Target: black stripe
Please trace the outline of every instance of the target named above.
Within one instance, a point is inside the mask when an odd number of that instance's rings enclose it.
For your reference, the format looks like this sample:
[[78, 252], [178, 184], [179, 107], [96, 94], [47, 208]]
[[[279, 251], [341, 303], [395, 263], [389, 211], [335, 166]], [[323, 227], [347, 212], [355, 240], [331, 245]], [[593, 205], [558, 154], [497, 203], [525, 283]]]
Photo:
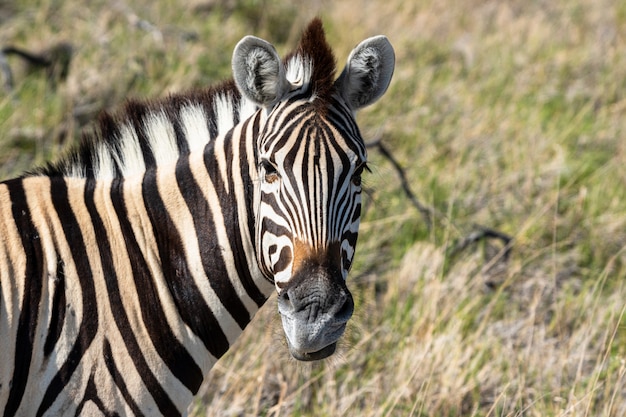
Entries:
[[[109, 305], [113, 315], [113, 319], [121, 335], [131, 359], [144, 384], [156, 403], [159, 410], [163, 415], [180, 415], [180, 413], [150, 369], [143, 355], [131, 326], [121, 298], [118, 280], [114, 266], [112, 250], [106, 230], [94, 202], [95, 183], [89, 182], [85, 190], [85, 198], [87, 209], [90, 214], [98, 244], [105, 283], [107, 288]], [[114, 180], [111, 187], [111, 199], [119, 205], [123, 205], [123, 180]], [[116, 379], [118, 386], [123, 393], [123, 388]]]
[[292, 264], [293, 258], [292, 251], [290, 247], [284, 246], [281, 250], [278, 261], [273, 265], [274, 273], [276, 274], [285, 270], [288, 266]]
[[[127, 252], [129, 257], [141, 310], [141, 315], [149, 335], [156, 350], [163, 361], [177, 379], [194, 394], [198, 391], [203, 379], [202, 371], [182, 344], [177, 340], [168, 323], [147, 262], [136, 239], [128, 217], [123, 197], [123, 189], [112, 189], [112, 197], [113, 205], [120, 223], [121, 232], [124, 237]], [[159, 247], [163, 271], [167, 281], [171, 277], [167, 273], [169, 268], [174, 268], [174, 276], [181, 265], [172, 263], [169, 259], [162, 256], [164, 251], [170, 244], [168, 233], [170, 229], [163, 223], [153, 223], [153, 231]], [[144, 177], [142, 189], [146, 209], [160, 200], [155, 180], [155, 170], [149, 170]]]
[[[340, 174], [335, 188], [329, 191], [330, 197], [328, 201], [328, 213], [333, 213], [328, 217], [334, 222], [333, 231], [335, 236], [340, 236], [346, 223], [347, 212], [353, 208], [355, 199], [357, 195], [351, 192], [351, 188], [349, 175], [352, 173], [350, 160], [341, 145], [334, 139], [332, 130], [327, 126], [325, 126], [325, 132], [327, 139], [329, 157], [333, 151], [341, 160], [340, 166], [338, 166]], [[347, 184], [347, 188], [346, 192], [339, 194], [343, 184]], [[343, 140], [342, 143], [348, 143], [348, 140]]]
[[[345, 179], [350, 171], [350, 162], [346, 155], [341, 149], [337, 149], [338, 145], [326, 123], [320, 130], [323, 134], [325, 144], [324, 151], [327, 162], [327, 166], [326, 170], [329, 182], [327, 188], [326, 208], [328, 221], [327, 228], [329, 234], [329, 238], [339, 237], [341, 232], [336, 228], [341, 226], [341, 222], [338, 222], [337, 212], [333, 210], [340, 209], [340, 202], [337, 201], [337, 197], [343, 197], [338, 194], [344, 184]], [[336, 167], [333, 157], [337, 153], [341, 160], [340, 164]], [[340, 173], [337, 181], [335, 183], [335, 178], [336, 172]], [[350, 194], [350, 185], [348, 191], [344, 196]]]
[[43, 271], [43, 257], [40, 239], [32, 221], [27, 203], [22, 180], [18, 179], [6, 182], [12, 204], [12, 215], [21, 238], [26, 263], [24, 281], [24, 292], [17, 329], [14, 364], [14, 370], [11, 380], [10, 391], [3, 415], [8, 416], [15, 415], [22, 400], [29, 375], [36, 327], [37, 327], [38, 311], [41, 298]]
[[181, 121], [180, 113], [183, 106], [187, 104], [187, 101], [179, 98], [171, 97], [164, 105], [161, 110], [165, 115], [167, 119], [173, 128], [179, 155], [183, 155], [189, 153], [190, 150], [188, 141], [185, 135]]
[[[274, 284], [273, 276], [269, 272], [265, 266], [265, 264], [257, 259], [258, 247], [256, 225], [256, 213], [258, 209], [255, 205], [254, 197], [256, 185], [250, 177], [250, 171], [256, 171], [258, 166], [258, 148], [257, 144], [259, 135], [260, 127], [261, 112], [257, 112], [252, 118], [245, 121], [241, 131], [244, 138], [253, 138], [253, 140], [239, 140], [241, 164], [240, 165], [242, 182], [244, 186], [244, 202], [246, 210], [246, 216], [248, 231], [253, 249], [253, 254], [248, 255], [256, 263], [268, 283]], [[249, 294], [259, 307], [267, 301], [267, 295], [263, 294], [255, 296], [246, 288]], [[251, 153], [248, 149], [248, 146], [252, 146]], [[234, 142], [231, 146], [237, 146]], [[242, 248], [241, 254], [245, 253]]]
[[[221, 357], [229, 348], [228, 340], [222, 330], [219, 322], [204, 300], [194, 280], [187, 264], [182, 241], [170, 216], [157, 190], [157, 180], [154, 170], [146, 173], [143, 184], [143, 191], [146, 210], [152, 224], [164, 275], [178, 311], [184, 321], [202, 340], [207, 349], [216, 357]], [[194, 221], [209, 219], [210, 212], [198, 210], [193, 212]], [[215, 240], [214, 234], [209, 241], [201, 241], [200, 246], [201, 250], [206, 250]], [[181, 191], [186, 188], [195, 189], [196, 185], [179, 185]], [[211, 276], [212, 286], [217, 280], [217, 276]], [[185, 156], [181, 160], [188, 160]], [[218, 289], [218, 294], [223, 290]], [[214, 248], [219, 246], [215, 243]]]
[[[235, 197], [239, 191], [234, 189], [234, 181], [230, 180], [236, 176], [242, 176], [242, 183], [251, 182], [248, 176], [248, 165], [247, 160], [240, 159], [241, 171], [233, 173], [233, 163], [226, 163], [227, 170], [226, 179], [222, 177], [216, 160], [210, 160], [208, 153], [205, 153], [204, 164], [218, 195], [220, 195], [222, 215], [234, 258], [238, 278], [248, 295], [259, 307], [263, 305], [267, 298], [255, 284], [250, 272], [247, 261], [248, 257], [255, 255], [246, 253], [241, 236], [238, 203]], [[230, 132], [225, 139], [224, 155], [220, 156], [227, 161], [233, 161], [233, 147], [244, 141], [233, 137]], [[247, 318], [245, 324], [237, 320], [239, 324], [245, 326], [251, 319], [242, 303], [241, 307]], [[244, 159], [245, 154], [239, 156]], [[254, 232], [250, 235], [254, 238]], [[216, 226], [212, 226], [213, 231]]]
[[228, 96], [231, 101], [233, 110], [233, 126], [237, 126], [240, 122], [241, 108], [240, 104], [241, 100], [240, 96], [231, 94], [226, 95]]
[[[217, 236], [215, 224], [213, 220], [212, 210], [195, 180], [191, 171], [188, 158], [179, 158], [176, 168], [176, 177], [179, 189], [192, 215], [197, 236], [203, 268], [211, 286], [223, 305], [242, 329], [250, 322], [250, 316], [245, 306], [240, 299], [228, 276], [227, 269], [222, 254], [222, 247]], [[223, 204], [221, 213], [228, 236], [229, 243], [233, 243], [239, 234], [238, 230], [233, 236], [232, 224], [229, 228], [229, 223], [234, 216], [232, 204]], [[225, 196], [224, 192], [217, 191], [217, 194]], [[213, 184], [220, 189], [220, 184]], [[217, 162], [212, 166], [216, 168]], [[233, 225], [238, 229], [238, 225]]]
[[140, 417], [144, 415], [137, 405], [129, 392], [125, 382], [114, 361], [114, 359], [109, 341], [105, 338], [103, 345], [103, 357], [108, 370], [115, 384], [120, 391], [126, 402], [133, 412], [136, 417]]
[[[259, 136], [260, 126], [261, 112], [256, 113], [252, 121], [249, 119], [245, 121], [241, 131], [246, 138], [254, 138], [252, 146], [253, 155], [248, 155], [247, 140], [240, 140], [240, 154], [242, 158], [246, 156], [253, 158], [252, 167], [248, 167], [242, 160], [242, 174], [243, 182], [246, 186], [245, 193], [245, 199], [248, 227], [249, 232], [256, 257], [257, 250], [256, 231], [256, 213], [257, 207], [254, 206], [254, 190], [256, 186], [252, 181], [246, 169], [256, 170], [259, 162], [257, 141]], [[265, 277], [268, 281], [273, 282], [269, 277]]]
[[331, 107], [327, 119], [341, 132], [345, 132], [345, 136], [352, 138], [354, 138], [354, 143], [358, 148], [357, 154], [362, 155], [366, 153], [366, 148], [358, 126], [351, 111], [343, 104], [334, 99], [331, 102]]
[[272, 116], [272, 118], [265, 123], [262, 134], [259, 136], [264, 137], [262, 145], [264, 147], [270, 145], [276, 150], [285, 147], [291, 139], [292, 134], [296, 131], [302, 137], [302, 133], [300, 127], [306, 119], [309, 119], [315, 115], [306, 112], [306, 107], [305, 105], [290, 109], [290, 113], [286, 121], [281, 126], [279, 123], [281, 114], [287, 110], [286, 106]]
[[95, 382], [93, 372], [89, 378], [83, 398], [76, 410], [75, 416], [80, 416], [86, 403], [91, 402], [95, 405], [103, 416], [108, 417], [119, 417], [119, 413], [107, 410], [103, 402], [99, 396]]
[[[286, 191], [280, 195], [281, 205], [287, 212], [288, 217], [294, 224], [295, 228], [294, 232], [297, 230], [305, 231], [306, 226], [304, 218], [300, 213], [302, 205], [300, 199], [300, 187], [305, 187], [309, 184], [306, 180], [306, 175], [300, 180], [295, 174], [293, 168], [296, 164], [296, 160], [301, 147], [306, 147], [308, 142], [303, 129], [298, 132], [298, 136], [295, 140], [295, 143], [285, 156], [285, 173], [287, 180], [293, 187], [295, 193], [291, 193]], [[279, 205], [267, 198], [262, 199], [280, 212]], [[309, 150], [305, 150], [305, 154], [302, 160], [305, 160]], [[306, 168], [303, 163], [302, 170], [306, 173]]]
[[64, 262], [59, 258], [57, 265], [56, 277], [54, 279], [54, 284], [52, 306], [50, 311], [51, 317], [48, 332], [44, 346], [44, 354], [47, 358], [52, 353], [60, 336], [65, 318], [66, 308], [65, 281]]
[[76, 267], [77, 276], [81, 287], [82, 320], [79, 327], [77, 338], [66, 360], [48, 386], [36, 415], [40, 416], [44, 414], [67, 384], [78, 366], [84, 354], [91, 344], [97, 332], [98, 326], [98, 320], [97, 303], [92, 271], [88, 262], [88, 254], [80, 227], [75, 214], [72, 210], [69, 200], [67, 185], [62, 177], [51, 178], [51, 196], [53, 205], [61, 223], [66, 241], [71, 249], [73, 261]]
[[210, 105], [208, 102], [206, 107], [205, 105], [205, 115], [210, 138], [215, 139], [219, 134], [217, 123], [217, 116], [214, 109], [215, 97], [211, 97]]
[[291, 237], [291, 231], [283, 226], [278, 224], [271, 218], [267, 217], [263, 217], [262, 220], [261, 229], [264, 233], [269, 232], [276, 236], [282, 236]]
[[[82, 159], [90, 162], [85, 171], [88, 177], [94, 177], [94, 167], [98, 156], [95, 150], [98, 149], [97, 144], [102, 143], [106, 144], [106, 148], [108, 151], [107, 155], [114, 164], [114, 176], [121, 176], [120, 167], [111, 156], [115, 148], [120, 148], [114, 144], [120, 141], [119, 128], [119, 124], [117, 120], [107, 113], [103, 113], [99, 118], [99, 129], [98, 140], [94, 137], [90, 138], [85, 136], [81, 144], [81, 149], [83, 149], [86, 157]], [[80, 166], [80, 163], [75, 163], [74, 166]]]
[[[247, 253], [244, 247], [240, 229], [242, 220], [249, 224], [250, 218], [254, 219], [254, 213], [247, 210], [245, 211], [249, 218], [239, 219], [239, 210], [235, 208], [232, 213], [232, 218], [231, 227], [233, 227], [231, 243], [231, 246], [239, 279], [248, 295], [256, 304], [259, 309], [264, 304], [267, 298], [255, 284], [248, 266], [248, 259], [256, 257], [255, 253]], [[251, 180], [248, 175], [249, 170], [248, 161], [244, 159], [245, 155], [240, 155], [241, 160], [240, 167], [240, 171], [236, 173], [232, 173], [232, 164], [228, 165], [229, 178], [233, 178], [236, 175], [242, 176], [242, 181], [244, 185], [244, 190], [248, 189], [247, 184], [251, 184]], [[229, 180], [229, 191], [228, 196], [232, 196], [231, 204], [235, 207], [238, 205], [235, 196], [237, 192], [234, 188], [234, 182]], [[256, 239], [253, 228], [250, 234], [252, 240]], [[231, 146], [237, 146], [234, 142]]]

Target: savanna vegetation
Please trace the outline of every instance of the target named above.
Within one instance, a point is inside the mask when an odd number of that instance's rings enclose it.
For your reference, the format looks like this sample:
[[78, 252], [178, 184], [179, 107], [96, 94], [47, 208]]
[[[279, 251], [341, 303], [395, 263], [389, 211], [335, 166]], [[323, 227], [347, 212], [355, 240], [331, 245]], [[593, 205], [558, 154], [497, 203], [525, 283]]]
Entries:
[[[285, 1], [281, 0], [136, 0], [6, 0], [0, 3], [0, 45], [6, 50], [2, 92], [0, 96], [0, 177], [7, 178], [61, 154], [103, 109], [114, 109], [128, 97], [152, 97], [214, 83], [230, 76], [230, 55], [237, 40], [249, 33], [271, 40], [283, 54], [294, 45], [304, 25], [315, 15], [321, 16], [341, 67], [352, 47], [367, 36], [386, 33], [396, 48], [397, 67], [389, 92], [375, 105], [358, 115], [364, 138], [372, 144], [361, 236], [349, 284], [356, 298], [356, 313], [338, 356], [313, 366], [290, 360], [272, 297], [231, 351], [213, 368], [190, 411], [190, 416], [626, 416], [626, 3], [615, 0], [494, 1], [410, 0]], [[39, 55], [48, 66], [29, 65], [7, 47], [21, 48]], [[405, 182], [383, 150], [388, 150], [402, 168]]]

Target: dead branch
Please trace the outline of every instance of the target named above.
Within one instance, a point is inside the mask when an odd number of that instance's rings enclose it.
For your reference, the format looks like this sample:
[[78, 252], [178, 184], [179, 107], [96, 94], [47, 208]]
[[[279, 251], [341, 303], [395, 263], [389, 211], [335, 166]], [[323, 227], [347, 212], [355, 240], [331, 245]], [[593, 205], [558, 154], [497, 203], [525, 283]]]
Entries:
[[[452, 260], [463, 251], [481, 241], [495, 239], [503, 242], [503, 247], [497, 256], [485, 256], [485, 267], [490, 268], [495, 262], [501, 262], [507, 264], [512, 249], [513, 239], [512, 237], [504, 233], [491, 228], [478, 225], [474, 225], [473, 230], [470, 234], [460, 239], [446, 250], [448, 259]], [[452, 227], [457, 230], [460, 230], [446, 215], [440, 212], [436, 208], [426, 206], [420, 202], [411, 189], [410, 185], [404, 170], [398, 161], [382, 143], [382, 137], [381, 137], [365, 145], [368, 148], [375, 148], [384, 157], [390, 162], [400, 179], [402, 189], [413, 206], [418, 210], [430, 231], [434, 218], [439, 218], [444, 220]]]
[[508, 260], [512, 247], [513, 238], [505, 233], [486, 227], [478, 225], [475, 225], [475, 230], [465, 237], [459, 240], [455, 245], [450, 248], [448, 253], [450, 257], [454, 257], [469, 247], [483, 240], [487, 240], [494, 239], [502, 241], [504, 246], [501, 258], [504, 262]]
[[9, 65], [6, 54], [2, 51], [0, 51], [0, 71], [2, 72], [3, 82], [3, 87], [7, 93], [13, 90], [13, 80], [12, 71]]
[[412, 205], [418, 210], [425, 222], [429, 231], [432, 227], [432, 219], [434, 215], [434, 209], [427, 207], [420, 202], [411, 189], [406, 174], [400, 164], [386, 147], [382, 143], [382, 137], [365, 145], [369, 148], [376, 148], [392, 165], [400, 179], [401, 186]]
[[28, 71], [40, 69], [44, 69], [49, 80], [54, 88], [58, 82], [63, 81], [67, 78], [71, 61], [73, 54], [73, 48], [71, 44], [64, 42], [60, 42], [41, 52], [35, 53], [19, 47], [11, 46], [6, 46], [1, 49], [0, 54], [0, 69], [3, 75], [3, 84], [6, 91], [10, 91], [14, 88], [12, 72], [8, 62], [8, 56], [12, 55], [21, 58], [28, 66]]

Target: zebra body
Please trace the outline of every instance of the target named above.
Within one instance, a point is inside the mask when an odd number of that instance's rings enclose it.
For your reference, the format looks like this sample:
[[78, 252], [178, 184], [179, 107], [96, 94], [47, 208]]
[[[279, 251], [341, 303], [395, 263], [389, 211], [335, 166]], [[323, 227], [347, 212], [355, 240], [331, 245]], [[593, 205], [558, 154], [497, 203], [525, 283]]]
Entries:
[[130, 102], [121, 116], [101, 116], [98, 132], [60, 162], [0, 185], [0, 407], [7, 415], [181, 415], [186, 410], [210, 368], [224, 354], [272, 292], [277, 291], [279, 308], [291, 355], [300, 360], [320, 359], [332, 354], [354, 307], [345, 280], [354, 253], [360, 209], [360, 174], [366, 160], [365, 148], [354, 120], [354, 111], [376, 100], [387, 88], [393, 69], [393, 52], [385, 37], [370, 38], [355, 48], [342, 75], [334, 81], [334, 62], [318, 19], [307, 28], [298, 49], [282, 62], [271, 45], [257, 38], [245, 37], [234, 50], [233, 65], [235, 81], [204, 91], [175, 96], [153, 103]]

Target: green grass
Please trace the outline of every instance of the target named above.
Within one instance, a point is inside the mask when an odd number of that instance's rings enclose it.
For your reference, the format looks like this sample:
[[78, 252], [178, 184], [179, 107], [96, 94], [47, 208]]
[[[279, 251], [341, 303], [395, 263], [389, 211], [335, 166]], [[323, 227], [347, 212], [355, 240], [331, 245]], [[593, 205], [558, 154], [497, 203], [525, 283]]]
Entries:
[[[626, 414], [626, 144], [626, 38], [626, 6], [612, 0], [559, 0], [547, 3], [525, 2], [384, 1], [306, 2], [266, 1], [196, 2], [186, 7], [170, 0], [123, 2], [92, 1], [85, 5], [65, 0], [27, 1], [0, 4], [0, 16], [10, 15], [0, 26], [0, 42], [42, 51], [57, 42], [70, 41], [76, 49], [68, 79], [53, 88], [40, 70], [28, 72], [12, 57], [16, 83], [12, 93], [0, 96], [0, 173], [5, 179], [62, 152], [101, 110], [118, 107], [126, 97], [159, 96], [229, 78], [230, 57], [237, 40], [250, 33], [273, 41], [281, 54], [290, 49], [308, 18], [321, 14], [341, 66], [353, 46], [365, 37], [384, 32], [396, 47], [397, 66], [392, 85], [380, 102], [358, 115], [364, 136], [368, 142], [380, 137], [403, 166], [411, 186], [421, 203], [437, 212], [430, 229], [404, 194], [392, 165], [374, 149], [369, 150], [373, 173], [365, 179], [367, 194], [360, 239], [350, 284], [357, 301], [355, 316], [337, 357], [311, 367], [290, 360], [272, 299], [209, 376], [191, 410], [191, 415], [336, 416], [621, 416]], [[512, 256], [504, 263], [491, 258], [502, 247], [498, 241], [481, 242], [450, 258], [449, 248], [476, 228], [475, 224], [495, 229], [514, 237]]]

